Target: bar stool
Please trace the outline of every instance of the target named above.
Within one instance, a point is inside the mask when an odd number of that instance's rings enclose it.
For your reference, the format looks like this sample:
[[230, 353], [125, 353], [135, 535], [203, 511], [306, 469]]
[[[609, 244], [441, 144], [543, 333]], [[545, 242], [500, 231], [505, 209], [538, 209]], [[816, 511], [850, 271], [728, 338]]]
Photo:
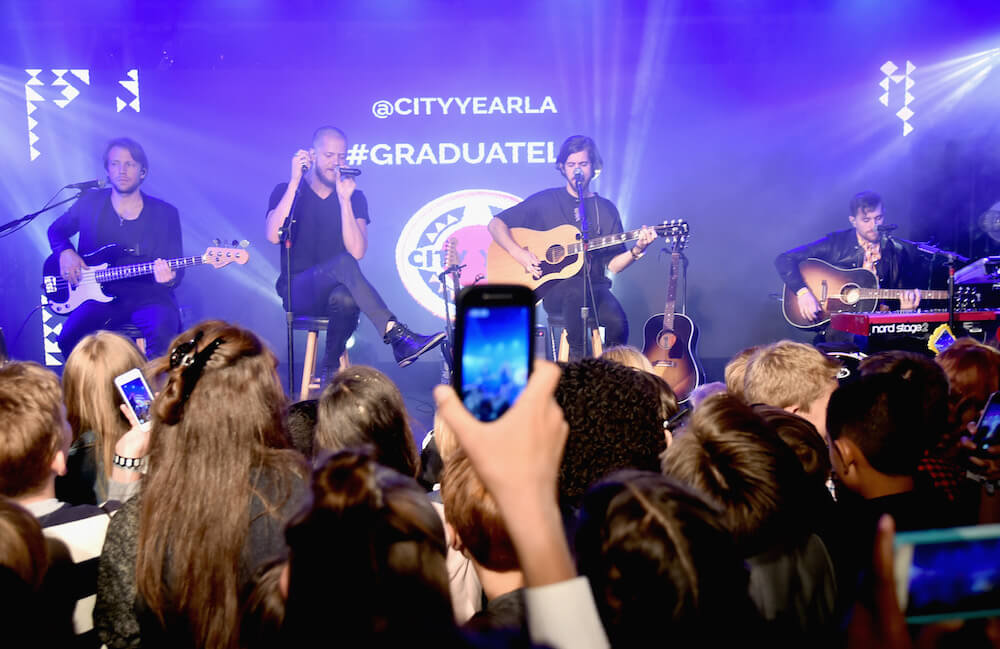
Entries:
[[[324, 316], [294, 316], [292, 330], [307, 331], [306, 346], [300, 385], [299, 400], [305, 400], [309, 398], [310, 392], [320, 388], [320, 379], [315, 375], [318, 353], [318, 340], [320, 332], [325, 332], [330, 320]], [[346, 349], [339, 359], [339, 369], [344, 369], [350, 365], [348, 353]], [[289, 386], [290, 392], [294, 392], [294, 386]]]
[[[547, 324], [551, 358], [559, 362], [565, 362], [569, 360], [569, 345], [567, 332], [565, 328], [565, 320], [559, 315], [547, 314]], [[593, 352], [593, 357], [599, 357], [603, 351], [603, 343], [598, 327], [591, 327], [591, 341]], [[557, 346], [556, 339], [559, 341]]]

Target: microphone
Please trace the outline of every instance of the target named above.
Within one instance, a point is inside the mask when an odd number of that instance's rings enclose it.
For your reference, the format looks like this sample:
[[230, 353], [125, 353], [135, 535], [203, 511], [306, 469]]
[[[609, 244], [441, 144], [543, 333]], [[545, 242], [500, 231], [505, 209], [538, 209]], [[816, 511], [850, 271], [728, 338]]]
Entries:
[[583, 174], [582, 169], [578, 168], [577, 168], [574, 173], [574, 179], [576, 183], [581, 184], [583, 181]]
[[881, 233], [888, 233], [898, 229], [899, 226], [895, 224], [886, 224], [877, 226], [877, 231]]
[[100, 179], [75, 183], [66, 185], [63, 189], [72, 189], [87, 190], [97, 188], [103, 188], [106, 183], [106, 179]]
[[347, 167], [339, 167], [340, 177], [356, 177], [361, 175], [361, 170], [357, 168]]

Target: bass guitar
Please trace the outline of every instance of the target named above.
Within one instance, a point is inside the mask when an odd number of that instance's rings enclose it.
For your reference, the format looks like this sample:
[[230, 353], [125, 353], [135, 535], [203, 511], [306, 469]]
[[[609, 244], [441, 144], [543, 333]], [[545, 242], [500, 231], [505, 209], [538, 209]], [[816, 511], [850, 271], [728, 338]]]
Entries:
[[676, 313], [676, 293], [680, 262], [680, 252], [686, 243], [687, 233], [674, 242], [671, 254], [671, 268], [667, 287], [666, 300], [663, 313], [651, 316], [644, 325], [644, 354], [653, 366], [654, 372], [670, 385], [677, 397], [679, 404], [687, 401], [692, 391], [703, 382], [703, 373], [695, 353], [699, 332], [691, 318], [682, 313]]
[[[153, 261], [128, 265], [110, 266], [110, 262], [96, 263], [112, 254], [113, 245], [82, 256], [88, 267], [82, 271], [80, 282], [74, 287], [60, 275], [59, 254], [52, 254], [44, 261], [42, 288], [52, 311], [61, 315], [67, 315], [86, 301], [111, 302], [115, 297], [106, 295], [103, 290], [104, 283], [153, 274]], [[221, 268], [231, 263], [246, 264], [249, 258], [248, 251], [240, 248], [209, 247], [201, 256], [176, 258], [166, 260], [169, 267], [175, 270], [203, 264]]]
[[[782, 309], [784, 317], [789, 324], [802, 329], [811, 329], [828, 323], [832, 313], [853, 312], [874, 312], [880, 300], [899, 300], [904, 292], [914, 289], [880, 289], [877, 274], [864, 268], [843, 269], [817, 258], [809, 258], [799, 264], [799, 269], [806, 284], [819, 303], [821, 311], [814, 322], [807, 321], [798, 310], [797, 294], [786, 285], [783, 292]], [[948, 300], [948, 290], [921, 290], [921, 299]]]
[[[541, 276], [535, 280], [506, 250], [493, 241], [487, 251], [487, 269], [486, 276], [489, 283], [517, 284], [529, 286], [540, 301], [549, 288], [545, 286], [548, 282], [574, 277], [582, 266], [584, 245], [588, 252], [594, 251], [637, 239], [641, 233], [641, 229], [591, 238], [584, 244], [580, 230], [571, 224], [565, 224], [543, 231], [526, 228], [510, 228], [511, 237], [518, 245], [530, 251], [540, 260]], [[669, 244], [688, 234], [688, 225], [684, 220], [671, 220], [652, 227], [657, 234], [664, 237]]]

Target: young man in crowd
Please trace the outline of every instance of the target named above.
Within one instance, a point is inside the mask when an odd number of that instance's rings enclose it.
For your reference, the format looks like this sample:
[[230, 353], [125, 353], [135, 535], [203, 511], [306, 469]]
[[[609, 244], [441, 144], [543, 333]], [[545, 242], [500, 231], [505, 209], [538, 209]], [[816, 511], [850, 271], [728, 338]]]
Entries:
[[787, 340], [782, 340], [761, 348], [750, 357], [745, 370], [743, 399], [749, 404], [764, 404], [779, 407], [804, 418], [815, 426], [819, 433], [826, 439], [826, 427], [827, 405], [831, 395], [838, 385], [836, 380], [839, 364], [812, 346]]
[[96, 598], [97, 562], [102, 550], [110, 515], [104, 508], [88, 505], [74, 506], [58, 501], [55, 495], [55, 476], [66, 474], [66, 464], [71, 434], [65, 415], [59, 380], [54, 373], [33, 362], [17, 362], [0, 367], [0, 494], [12, 499], [37, 517], [46, 537], [65, 545], [72, 560], [72, 569], [58, 578], [67, 580], [52, 587], [77, 600], [73, 613], [73, 627], [82, 646], [98, 646], [93, 628], [92, 612]]

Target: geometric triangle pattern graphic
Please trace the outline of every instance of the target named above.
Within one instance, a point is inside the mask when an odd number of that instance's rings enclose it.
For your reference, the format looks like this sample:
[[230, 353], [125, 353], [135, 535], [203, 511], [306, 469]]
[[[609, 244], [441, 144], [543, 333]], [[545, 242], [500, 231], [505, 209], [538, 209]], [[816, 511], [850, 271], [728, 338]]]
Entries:
[[898, 74], [900, 67], [890, 60], [886, 62], [879, 68], [883, 76], [878, 85], [884, 91], [879, 95], [878, 100], [883, 106], [889, 107], [890, 90], [890, 81], [895, 84], [903, 83], [903, 107], [894, 114], [903, 122], [902, 135], [906, 136], [914, 130], [910, 121], [915, 113], [909, 106], [916, 99], [911, 91], [916, 82], [910, 77], [917, 67], [907, 59], [903, 68], [904, 74]]
[[[49, 302], [46, 296], [42, 293], [41, 297], [44, 363], [48, 367], [59, 366], [64, 364], [63, 356], [58, 345], [58, 339], [63, 327], [63, 318], [54, 318], [54, 314], [49, 310], [48, 306]], [[50, 326], [50, 321], [55, 319], [56, 323], [54, 326]]]
[[29, 158], [31, 162], [35, 160], [40, 156], [40, 150], [33, 146], [40, 140], [33, 130], [38, 123], [31, 115], [35, 111], [37, 107], [36, 103], [44, 101], [44, 97], [39, 94], [34, 88], [34, 86], [44, 86], [44, 83], [37, 77], [43, 69], [24, 69], [29, 77], [24, 86], [25, 92], [26, 111], [28, 123]]
[[52, 102], [62, 109], [80, 94], [79, 90], [63, 77], [70, 71], [67, 69], [53, 69], [52, 71], [56, 78], [51, 85], [55, 87], [59, 86], [63, 87], [61, 93], [64, 99], [56, 99]]
[[116, 109], [119, 113], [127, 106], [138, 113], [140, 111], [138, 69], [131, 69], [126, 73], [127, 79], [123, 80], [119, 80], [119, 83], [131, 96], [124, 98], [116, 97]]

